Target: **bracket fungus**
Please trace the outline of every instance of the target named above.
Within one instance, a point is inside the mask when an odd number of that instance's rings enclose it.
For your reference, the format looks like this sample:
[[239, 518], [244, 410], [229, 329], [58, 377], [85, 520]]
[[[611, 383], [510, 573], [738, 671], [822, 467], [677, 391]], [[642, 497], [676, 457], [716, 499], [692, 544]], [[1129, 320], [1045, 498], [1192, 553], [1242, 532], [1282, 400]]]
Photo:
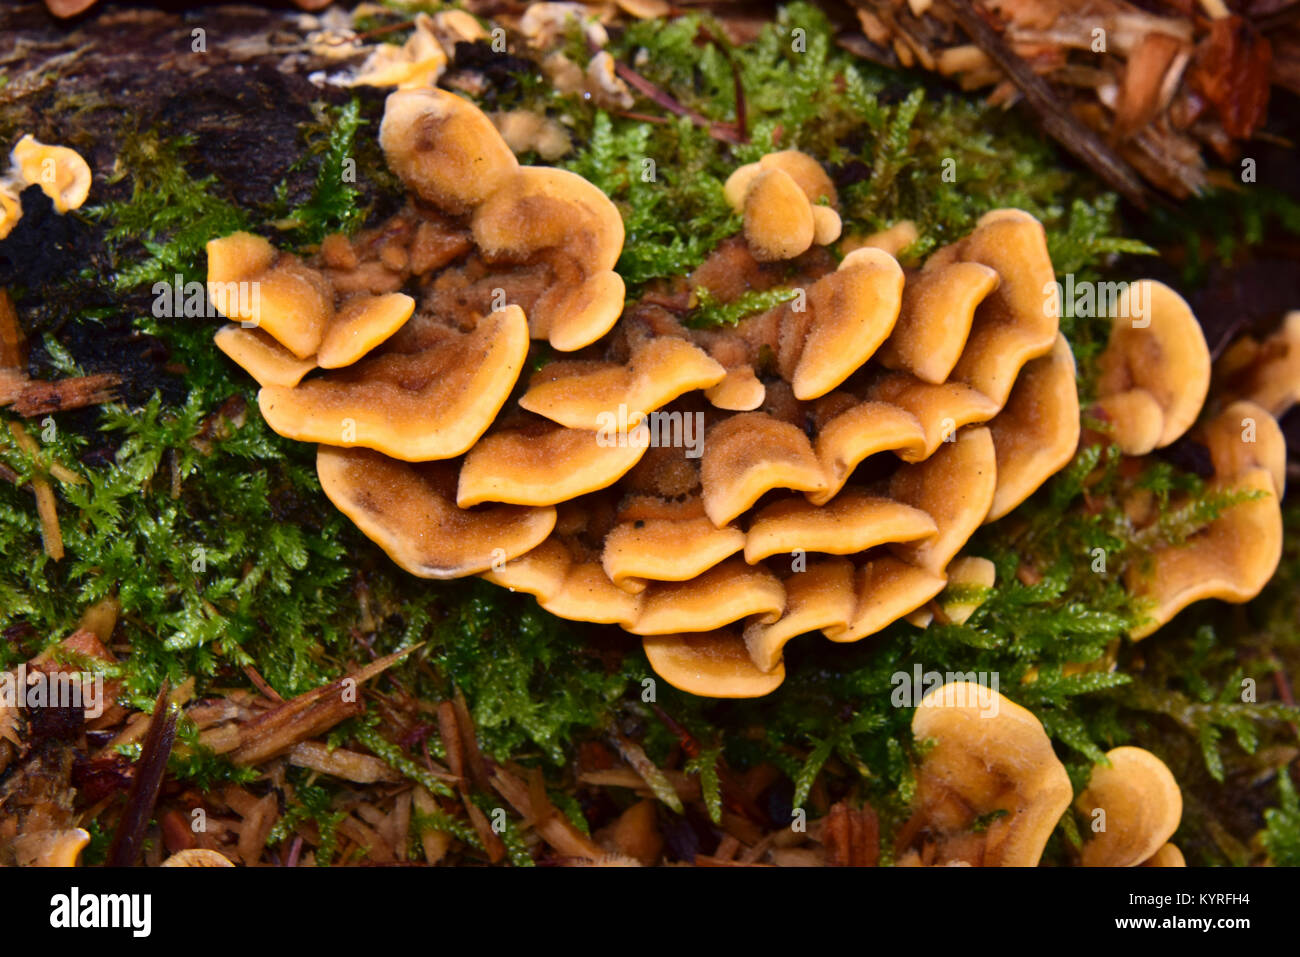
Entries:
[[1094, 822], [1091, 832], [1082, 849], [1080, 862], [1085, 866], [1129, 867], [1154, 862], [1153, 866], [1176, 866], [1181, 854], [1167, 842], [1178, 828], [1182, 814], [1182, 796], [1174, 777], [1166, 765], [1150, 752], [1137, 747], [1126, 746], [1113, 749], [1105, 754], [1109, 764], [1094, 766], [1087, 786], [1075, 801], [1075, 808], [1085, 819]]
[[[726, 199], [746, 211], [744, 236], [730, 237], [685, 282], [685, 292], [707, 288], [722, 304], [773, 287], [772, 261], [798, 294], [728, 327], [696, 329], [652, 295], [629, 304], [616, 268], [625, 234], [617, 208], [598, 188], [570, 171], [520, 165], [491, 120], [467, 100], [438, 88], [390, 93], [379, 135], [385, 155], [414, 198], [392, 221], [354, 237], [330, 236], [315, 255], [298, 260], [245, 233], [209, 244], [210, 282], [258, 282], [260, 302], [231, 304], [217, 344], [262, 383], [259, 405], [269, 425], [282, 435], [321, 444], [318, 467], [327, 496], [404, 569], [431, 579], [473, 574], [536, 597], [541, 607], [564, 618], [615, 624], [640, 637], [652, 666], [669, 682], [692, 693], [736, 697], [766, 695], [784, 680], [784, 644], [814, 631], [835, 642], [858, 641], [929, 604], [952, 580], [984, 580], [981, 559], [952, 561], [980, 525], [1009, 512], [1069, 459], [1079, 435], [1073, 359], [1042, 296], [1054, 277], [1041, 224], [1019, 210], [997, 210], [918, 267], [905, 270], [883, 243], [859, 245], [838, 264], [820, 245], [839, 236], [835, 187], [816, 159], [793, 151], [771, 154], [730, 177]], [[759, 201], [770, 192], [790, 207], [778, 216]], [[535, 339], [575, 356], [553, 359]]]
[[[965, 864], [975, 866], [1036, 866], [1054, 827], [1069, 807], [1073, 794], [1068, 776], [1039, 720], [1030, 712], [1001, 695], [998, 691], [972, 682], [951, 681], [928, 692], [917, 705], [911, 725], [915, 739], [932, 741], [917, 770], [917, 810], [912, 827], [904, 828], [923, 846], [906, 851], [900, 863], [923, 864]], [[992, 817], [981, 831], [976, 822]]]
[[841, 220], [834, 208], [838, 201], [836, 190], [830, 178], [814, 158], [794, 149], [766, 154], [758, 161], [741, 167], [731, 174], [724, 187], [725, 197], [733, 209], [743, 214], [745, 238], [755, 259], [765, 262], [794, 259], [816, 244], [823, 246], [835, 242], [840, 236]]
[[1176, 292], [1158, 281], [1146, 280], [1128, 286], [1119, 296], [1112, 317], [1112, 330], [1108, 344], [1098, 361], [1098, 396], [1095, 411], [1113, 424], [1115, 440], [1126, 455], [1140, 455], [1171, 444], [1194, 423], [1206, 399], [1210, 381], [1210, 356], [1201, 328], [1187, 303]]
[[1300, 311], [1292, 311], [1286, 316], [1278, 329], [1262, 341], [1251, 336], [1242, 337], [1226, 350], [1214, 366], [1215, 398], [1221, 400], [1248, 399], [1267, 410], [1273, 416], [1280, 417], [1300, 399]]
[[1156, 547], [1144, 562], [1131, 566], [1124, 577], [1130, 592], [1144, 604], [1145, 622], [1130, 632], [1134, 641], [1148, 636], [1193, 602], [1213, 597], [1237, 604], [1255, 597], [1272, 576], [1282, 555], [1283, 529], [1280, 502], [1285, 486], [1285, 442], [1277, 422], [1263, 407], [1241, 400], [1228, 406], [1201, 428], [1200, 437], [1209, 451], [1214, 473], [1210, 488], [1238, 499], [1185, 541]]
[[392, 86], [403, 89], [428, 87], [435, 83], [448, 66], [448, 57], [438, 37], [438, 26], [429, 14], [421, 12], [416, 14], [411, 35], [402, 45], [380, 44], [369, 56], [353, 81], [354, 85], [365, 85], [381, 87]]
[[317, 468], [323, 492], [361, 531], [383, 548], [398, 566], [422, 578], [454, 578], [485, 572], [497, 562], [525, 554], [545, 540], [557, 522], [554, 508], [534, 508], [506, 505], [470, 511], [458, 507], [454, 501], [455, 471], [447, 462], [404, 463], [367, 449], [345, 449], [322, 445], [318, 449]]
[[1075, 799], [1068, 775], [1039, 719], [992, 688], [968, 681], [954, 679], [925, 693], [912, 718], [913, 737], [926, 746], [917, 773], [915, 812], [901, 832], [900, 864], [934, 866], [1036, 866], [1055, 827], [1071, 806], [1089, 826], [1079, 859], [1082, 866], [1183, 866], [1182, 854], [1169, 842], [1182, 818], [1182, 796], [1171, 772], [1154, 754], [1133, 746], [1117, 747], [1106, 754], [1107, 762], [1093, 766], [1087, 785]]

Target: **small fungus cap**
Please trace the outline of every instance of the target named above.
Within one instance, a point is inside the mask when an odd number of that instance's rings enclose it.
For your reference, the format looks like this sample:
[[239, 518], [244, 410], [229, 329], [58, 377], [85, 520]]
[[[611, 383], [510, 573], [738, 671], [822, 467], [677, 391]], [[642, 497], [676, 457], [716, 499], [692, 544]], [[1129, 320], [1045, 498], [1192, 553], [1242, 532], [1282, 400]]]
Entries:
[[66, 147], [43, 144], [28, 133], [20, 139], [11, 152], [11, 159], [25, 182], [30, 185], [38, 185], [51, 200], [59, 214], [80, 208], [88, 196], [92, 180], [91, 170], [85, 160], [75, 151]]
[[646, 590], [640, 616], [628, 630], [640, 635], [671, 634], [689, 629], [701, 631], [713, 630], [752, 616], [771, 622], [780, 617], [785, 607], [785, 591], [778, 579], [764, 567], [748, 565], [738, 557], [726, 560], [688, 581], [652, 583]]
[[891, 498], [929, 513], [939, 528], [933, 536], [916, 542], [889, 546], [898, 556], [938, 576], [983, 521], [993, 501], [996, 487], [996, 457], [991, 435], [987, 427], [962, 429], [953, 442], [946, 442], [927, 460], [902, 467], [890, 481]]
[[751, 507], [761, 496], [775, 488], [788, 488], [806, 492], [818, 492], [826, 488], [826, 481], [807, 436], [797, 427], [760, 411], [735, 415], [716, 425], [706, 435], [701, 467], [704, 510], [718, 528], [727, 524]]
[[773, 502], [757, 512], [746, 535], [745, 559], [752, 564], [774, 555], [800, 550], [833, 554], [855, 554], [886, 543], [916, 541], [933, 535], [939, 530], [933, 518], [919, 509], [850, 487], [824, 505], [814, 505], [800, 496]]
[[589, 361], [557, 361], [549, 363], [532, 376], [527, 392], [519, 400], [520, 406], [570, 428], [596, 430], [609, 419], [612, 410], [625, 408], [629, 417], [654, 411], [686, 392], [713, 387], [724, 379], [726, 370], [701, 349], [686, 340], [673, 337], [654, 337], [637, 344], [627, 364]]
[[343, 306], [327, 327], [316, 355], [317, 363], [323, 368], [337, 368], [353, 364], [378, 345], [392, 336], [414, 313], [415, 300], [403, 293], [391, 293], [380, 296], [358, 295]]
[[637, 464], [646, 451], [648, 445], [637, 441], [638, 433], [606, 436], [599, 432], [554, 427], [548, 424], [539, 428], [501, 430], [490, 432], [474, 445], [465, 458], [458, 484], [457, 501], [463, 508], [487, 501], [532, 505], [556, 504], [610, 486]]
[[314, 355], [334, 314], [332, 291], [321, 273], [288, 254], [278, 254], [268, 241], [250, 233], [238, 232], [206, 243], [208, 260], [207, 291], [214, 306], [230, 319], [250, 323], [268, 334], [301, 360]]
[[514, 591], [521, 591], [534, 595], [542, 608], [555, 615], [570, 620], [615, 624], [626, 628], [639, 617], [643, 601], [642, 596], [617, 587], [607, 577], [598, 563], [575, 559], [574, 551], [556, 534], [541, 545], [513, 561], [496, 565], [483, 578]]
[[1029, 361], [1022, 370], [1006, 406], [989, 424], [995, 450], [997, 482], [993, 502], [985, 521], [991, 522], [1009, 513], [1073, 458], [1081, 436], [1075, 362], [1067, 341], [1060, 335], [1049, 355]]
[[408, 464], [367, 449], [342, 449], [321, 445], [318, 450], [317, 470], [325, 495], [402, 568], [419, 577], [440, 579], [462, 577], [487, 571], [496, 563], [522, 556], [546, 539], [556, 523], [555, 509], [500, 506], [465, 511], [454, 502], [455, 470], [449, 463]]
[[785, 580], [786, 598], [785, 611], [777, 621], [769, 623], [759, 621], [751, 622], [744, 630], [745, 643], [754, 664], [764, 672], [771, 672], [780, 665], [784, 646], [794, 637], [816, 630], [841, 631], [849, 626], [855, 607], [854, 568], [850, 560], [843, 558], [830, 558], [810, 563], [804, 571], [794, 573]]
[[956, 262], [910, 278], [904, 288], [898, 321], [889, 339], [880, 352], [881, 361], [888, 367], [909, 372], [926, 382], [939, 385], [947, 379], [964, 350], [978, 306], [1000, 282], [998, 273], [990, 267], [974, 262]]
[[1276, 331], [1261, 342], [1249, 336], [1240, 339], [1221, 356], [1213, 369], [1217, 381], [1214, 394], [1229, 399], [1236, 397], [1248, 399], [1263, 407], [1276, 417], [1280, 417], [1300, 399], [1300, 310], [1289, 312]]
[[798, 150], [785, 150], [766, 154], [757, 162], [762, 171], [781, 170], [792, 178], [811, 203], [825, 203], [832, 207], [838, 204], [838, 196], [832, 180], [815, 158]]
[[621, 216], [611, 200], [589, 181], [570, 171], [549, 167], [523, 167], [476, 209], [470, 223], [475, 243], [490, 260], [522, 262], [544, 251], [561, 251], [588, 275], [614, 269], [624, 242], [624, 228]]
[[265, 386], [258, 397], [263, 416], [275, 431], [290, 438], [344, 447], [365, 446], [406, 461], [423, 461], [455, 457], [467, 451], [488, 428], [507, 399], [523, 367], [528, 347], [527, 321], [518, 306], [509, 306], [482, 319], [471, 333], [450, 333], [419, 354], [388, 354], [367, 358], [353, 365], [301, 383], [295, 388]]
[[833, 390], [867, 362], [892, 331], [898, 316], [904, 284], [903, 270], [893, 257], [881, 250], [863, 249], [846, 258], [837, 270], [814, 283], [808, 290], [808, 309], [813, 319], [791, 379], [795, 397], [802, 400], [815, 399]]
[[985, 832], [981, 862], [985, 866], [1035, 866], [1060, 817], [1070, 805], [1072, 790], [1069, 778], [1040, 722], [1032, 713], [993, 690], [973, 683], [956, 681], [932, 690], [923, 697], [913, 716], [912, 731], [917, 740], [933, 739], [934, 745], [926, 753], [918, 770], [918, 794], [923, 814], [942, 832], [967, 831], [977, 817], [1002, 810], [1006, 814], [991, 821]]
[[679, 515], [623, 519], [605, 535], [600, 564], [616, 586], [638, 592], [646, 588], [646, 580], [663, 581], [686, 581], [700, 575], [745, 547], [745, 533], [728, 525], [718, 529], [703, 514], [698, 501], [675, 508]]
[[1058, 310], [1050, 308], [1055, 296], [1055, 272], [1047, 249], [1045, 229], [1034, 217], [1020, 210], [995, 210], [982, 216], [974, 233], [932, 255], [923, 268], [928, 272], [954, 262], [974, 262], [994, 269], [1001, 281], [978, 305], [967, 344], [951, 376], [987, 395], [999, 406], [1004, 405], [1023, 363], [1049, 352], [1058, 333]]
[[[1108, 398], [1139, 389], [1149, 394], [1162, 411], [1163, 422], [1155, 447], [1168, 446], [1195, 422], [1208, 392], [1211, 368], [1210, 355], [1201, 328], [1186, 301], [1168, 286], [1150, 279], [1129, 285], [1119, 298], [1108, 344], [1098, 361], [1098, 391], [1103, 409]], [[1131, 438], [1123, 415], [1114, 416], [1117, 440], [1128, 454], [1141, 454], [1149, 450]]]
[[748, 189], [744, 204], [744, 235], [755, 259], [766, 262], [792, 259], [810, 248], [815, 238], [815, 225], [810, 202], [793, 178], [779, 168], [760, 172]]
[[435, 87], [396, 91], [387, 98], [379, 139], [390, 167], [417, 195], [454, 215], [470, 211], [517, 174], [520, 168], [513, 153], [487, 116], [463, 98]]
[[643, 638], [643, 649], [655, 672], [674, 687], [691, 694], [721, 698], [755, 698], [771, 693], [784, 681], [785, 671], [783, 663], [779, 663], [770, 671], [760, 670], [751, 659], [743, 639], [732, 630], [650, 636]]
[[229, 323], [215, 333], [214, 342], [221, 351], [252, 376], [262, 386], [278, 386], [291, 388], [297, 385], [307, 373], [317, 366], [313, 359], [299, 359], [264, 331]]
[[1285, 445], [1279, 427], [1261, 406], [1241, 402], [1233, 404], [1205, 425], [1203, 434], [1216, 470], [1212, 489], [1240, 499], [1222, 510], [1214, 520], [1183, 542], [1154, 549], [1148, 561], [1130, 567], [1124, 578], [1129, 589], [1142, 602], [1146, 621], [1130, 632], [1134, 641], [1150, 635], [1190, 603], [1212, 597], [1239, 604], [1256, 596], [1272, 576], [1281, 558], [1283, 534], [1279, 483], [1285, 476], [1281, 461]]
[[1139, 865], [1156, 855], [1179, 827], [1183, 805], [1180, 789], [1168, 767], [1152, 753], [1141, 748], [1126, 746], [1107, 751], [1108, 766], [1100, 764], [1094, 766], [1087, 786], [1074, 803], [1078, 812], [1093, 821], [1098, 810], [1105, 812], [1105, 827], [1093, 832], [1084, 845], [1081, 857], [1084, 866], [1126, 867]]

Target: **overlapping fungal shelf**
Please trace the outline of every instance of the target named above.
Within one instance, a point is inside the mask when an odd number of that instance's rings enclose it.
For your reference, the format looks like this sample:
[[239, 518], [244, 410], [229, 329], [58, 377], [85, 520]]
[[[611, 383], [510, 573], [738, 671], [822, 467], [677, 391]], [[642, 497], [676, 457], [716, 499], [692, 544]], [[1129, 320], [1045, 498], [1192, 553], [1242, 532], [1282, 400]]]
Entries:
[[[743, 697], [767, 694], [783, 681], [782, 648], [795, 636], [818, 630], [832, 641], [857, 641], [929, 603], [948, 583], [950, 565], [975, 529], [1008, 513], [1070, 459], [1080, 436], [1074, 362], [1047, 294], [1055, 279], [1041, 224], [1021, 210], [997, 210], [982, 217], [974, 231], [907, 272], [888, 250], [864, 245], [837, 262], [824, 246], [840, 236], [834, 187], [815, 159], [788, 150], [736, 171], [725, 191], [746, 225], [689, 279], [725, 302], [748, 290], [789, 286], [799, 295], [732, 328], [691, 329], [672, 294], [627, 303], [616, 266], [624, 229], [615, 205], [590, 183], [564, 170], [521, 166], [487, 118], [465, 99], [427, 87], [390, 95], [380, 136], [389, 164], [413, 192], [405, 212], [354, 239], [331, 237], [311, 262], [300, 261], [245, 233], [209, 243], [209, 283], [258, 282], [261, 294], [222, 330], [217, 344], [259, 381], [261, 412], [277, 433], [319, 445], [318, 470], [326, 496], [407, 571], [430, 579], [474, 575], [535, 596], [547, 611], [574, 620], [613, 623], [642, 638], [652, 667], [675, 686], [702, 695]], [[672, 441], [645, 443], [600, 430], [652, 413]]]

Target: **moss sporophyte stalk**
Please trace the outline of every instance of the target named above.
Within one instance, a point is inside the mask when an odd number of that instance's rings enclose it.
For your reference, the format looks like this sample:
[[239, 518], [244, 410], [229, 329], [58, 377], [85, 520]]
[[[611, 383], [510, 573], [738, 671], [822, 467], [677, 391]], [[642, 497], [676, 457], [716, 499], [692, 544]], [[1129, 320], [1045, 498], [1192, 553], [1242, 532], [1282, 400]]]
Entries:
[[[167, 351], [171, 372], [152, 395], [52, 417], [57, 428], [32, 451], [0, 428], [0, 541], [0, 589], [1, 665], [11, 669], [75, 632], [88, 606], [116, 602], [111, 663], [93, 662], [129, 709], [150, 708], [164, 678], [199, 701], [267, 686], [289, 701], [394, 650], [424, 645], [363, 689], [363, 712], [333, 727], [330, 744], [369, 753], [434, 797], [448, 785], [428, 768], [451, 759], [420, 705], [462, 699], [485, 757], [541, 778], [532, 784], [580, 834], [593, 811], [571, 772], [577, 754], [630, 735], [651, 762], [697, 779], [704, 813], [718, 822], [737, 775], [770, 766], [781, 780], [763, 800], [819, 814], [845, 795], [874, 807], [888, 848], [943, 763], [942, 743], [890, 701], [899, 674], [987, 674], [1009, 704], [1041, 723], [1045, 775], [1053, 753], [1067, 778], [1065, 808], [1118, 746], [1155, 750], [1188, 794], [1178, 842], [1196, 862], [1247, 860], [1252, 826], [1227, 817], [1224, 779], [1265, 774], [1263, 849], [1278, 864], [1300, 856], [1295, 793], [1286, 774], [1270, 777], [1265, 766], [1300, 713], [1276, 701], [1242, 702], [1243, 679], [1265, 685], [1296, 652], [1286, 621], [1297, 516], [1288, 504], [1280, 575], [1246, 610], [1207, 602], [1136, 646], [1127, 640], [1159, 611], [1125, 585], [1159, 552], [1271, 494], [1238, 474], [1119, 454], [1124, 436], [1103, 420], [1058, 473], [994, 524], [974, 531], [963, 552], [992, 562], [994, 585], [935, 586], [928, 628], [897, 620], [855, 644], [769, 634], [768, 651], [784, 659], [785, 682], [765, 697], [720, 705], [657, 680], [638, 638], [546, 613], [532, 596], [474, 579], [428, 582], [407, 574], [327, 500], [322, 480], [344, 482], [346, 469], [318, 473], [316, 449], [267, 427], [254, 383], [211, 343], [215, 325], [188, 314], [190, 285], [208, 279], [207, 241], [245, 231], [284, 255], [315, 262], [339, 233], [359, 249], [405, 198], [377, 149], [383, 102], [349, 92], [302, 129], [301, 154], [269, 201], [251, 204], [201, 162], [206, 140], [119, 124], [104, 134], [120, 158], [120, 176], [88, 212], [100, 300], [66, 322], [94, 327], [106, 310]], [[1042, 223], [1049, 280], [1081, 285], [1133, 276], [1118, 257], [1152, 253], [1142, 241], [1123, 237], [1115, 197], [1072, 169], [1021, 119], [861, 61], [835, 45], [829, 23], [813, 6], [790, 4], [750, 44], [732, 45], [705, 14], [639, 21], [611, 33], [607, 50], [696, 116], [629, 117], [526, 75], [478, 96], [485, 110], [526, 110], [561, 120], [574, 146], [550, 163], [525, 153], [518, 162], [573, 172], [610, 200], [625, 234], [612, 262], [578, 272], [616, 274], [629, 307], [669, 309], [724, 375], [747, 363], [759, 382], [780, 378], [781, 341], [765, 341], [730, 366], [705, 348], [768, 315], [804, 322], [794, 300], [836, 274], [848, 244], [910, 221], [916, 239], [892, 252], [910, 267], [975, 233], [988, 210], [1018, 208]], [[834, 183], [842, 239], [824, 261], [767, 269], [768, 285], [737, 295], [686, 280], [745, 228], [745, 211], [729, 205], [724, 185], [737, 169], [786, 149], [812, 156]], [[284, 854], [296, 835], [310, 832], [318, 864], [357, 844], [343, 781], [292, 765], [285, 770], [285, 805], [265, 844]], [[253, 784], [258, 769], [233, 764], [193, 720], [181, 717], [170, 775], [202, 791]], [[1112, 324], [1103, 312], [1064, 308], [1059, 327], [1085, 401], [1118, 393], [1102, 372]], [[446, 834], [479, 858], [487, 845], [469, 810], [416, 798], [409, 854], [431, 833]], [[29, 484], [48, 479], [57, 499], [66, 558], [47, 557]], [[1043, 861], [1073, 860], [1089, 818], [1067, 810], [1045, 826]], [[52, 325], [33, 344], [44, 367], [76, 376], [94, 357], [65, 347], [66, 327]], [[517, 401], [551, 365], [564, 362], [562, 328], [551, 327], [547, 352], [524, 344]], [[90, 277], [72, 274], [11, 292], [24, 312], [37, 300], [64, 301]], [[1074, 383], [1059, 350], [1040, 356], [1044, 384]], [[972, 819], [970, 833], [998, 838], [1007, 825], [995, 810]], [[741, 89], [747, 137], [719, 139], [708, 124], [736, 124]], [[509, 829], [504, 854], [521, 864], [538, 850]], [[945, 415], [914, 443], [947, 453]], [[716, 527], [706, 513], [633, 518]], [[557, 396], [548, 412], [579, 417], [582, 405]], [[684, 377], [681, 356], [642, 358]], [[961, 174], [954, 184], [936, 174], [949, 159]], [[103, 854], [108, 840], [96, 831], [88, 855]], [[622, 578], [646, 581], [645, 569], [628, 566]], [[788, 39], [795, 28], [807, 38], [797, 54]], [[415, 294], [411, 284], [375, 296]], [[308, 188], [289, 186], [307, 170]]]

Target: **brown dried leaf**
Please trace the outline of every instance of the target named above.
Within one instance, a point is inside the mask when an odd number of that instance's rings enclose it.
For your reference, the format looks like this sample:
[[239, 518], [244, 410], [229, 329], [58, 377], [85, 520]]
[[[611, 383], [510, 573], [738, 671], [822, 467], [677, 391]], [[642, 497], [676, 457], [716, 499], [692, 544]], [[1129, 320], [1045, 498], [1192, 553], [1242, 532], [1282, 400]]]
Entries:
[[1232, 139], [1247, 139], [1262, 126], [1267, 113], [1272, 52], [1269, 40], [1259, 34], [1241, 17], [1231, 16], [1212, 21], [1209, 34], [1198, 46], [1194, 63], [1189, 73], [1189, 84], [1216, 107], [1225, 131]]

